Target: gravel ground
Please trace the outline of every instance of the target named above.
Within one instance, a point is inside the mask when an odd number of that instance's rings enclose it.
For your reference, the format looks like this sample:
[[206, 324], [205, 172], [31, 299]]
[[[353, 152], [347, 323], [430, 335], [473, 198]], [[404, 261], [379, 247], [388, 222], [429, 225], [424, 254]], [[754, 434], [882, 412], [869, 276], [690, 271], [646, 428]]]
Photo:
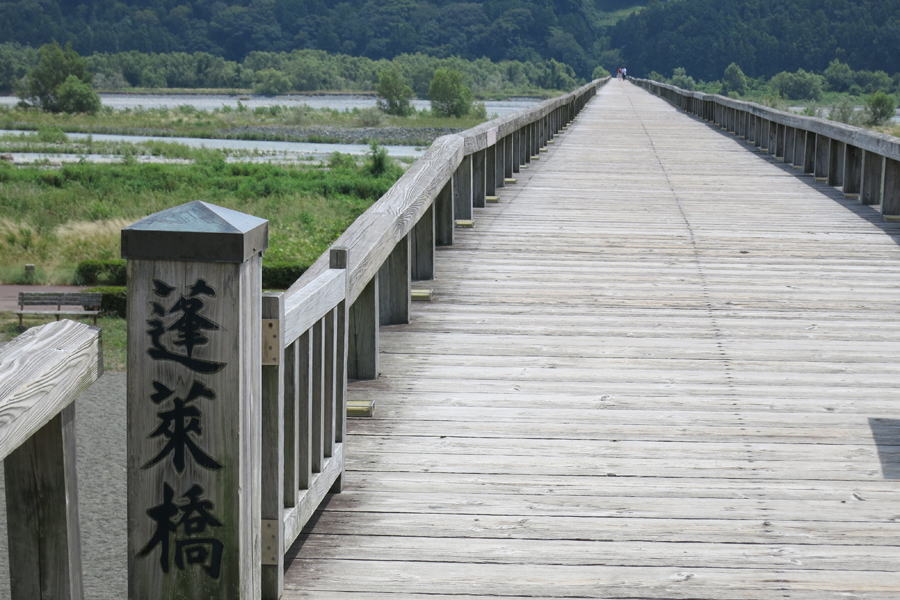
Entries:
[[[106, 374], [76, 401], [76, 452], [80, 518], [83, 549], [84, 590], [86, 600], [124, 600], [127, 596], [126, 555], [126, 471], [125, 373], [114, 372]], [[9, 598], [8, 551], [7, 547], [5, 493], [0, 493], [0, 598]], [[0, 474], [0, 489], [3, 484]]]
[[222, 137], [244, 137], [257, 136], [263, 139], [274, 136], [286, 139], [325, 139], [339, 143], [367, 143], [373, 140], [382, 144], [405, 145], [429, 145], [437, 137], [459, 132], [459, 129], [449, 128], [419, 128], [385, 127], [352, 128], [330, 127], [289, 127], [285, 126], [275, 127], [254, 127], [249, 126], [221, 130]]

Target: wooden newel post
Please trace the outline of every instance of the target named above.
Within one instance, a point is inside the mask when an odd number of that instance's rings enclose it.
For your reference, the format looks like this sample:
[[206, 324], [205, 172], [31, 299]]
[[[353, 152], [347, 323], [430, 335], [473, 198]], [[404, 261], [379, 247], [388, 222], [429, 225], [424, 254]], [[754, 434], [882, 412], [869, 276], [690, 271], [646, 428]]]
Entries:
[[122, 255], [128, 259], [128, 359], [127, 389], [128, 487], [128, 567], [130, 600], [252, 599], [260, 596], [261, 450], [261, 256], [267, 245], [267, 220], [202, 202], [193, 202], [149, 216], [122, 231]]

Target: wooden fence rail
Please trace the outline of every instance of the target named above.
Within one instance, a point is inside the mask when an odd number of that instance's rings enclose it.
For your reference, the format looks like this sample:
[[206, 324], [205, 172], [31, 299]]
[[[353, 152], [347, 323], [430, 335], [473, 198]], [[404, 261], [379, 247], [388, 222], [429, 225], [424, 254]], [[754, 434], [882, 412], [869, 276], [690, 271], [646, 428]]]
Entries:
[[98, 378], [102, 371], [99, 330], [84, 324], [64, 320], [29, 329], [0, 349], [0, 459], [4, 463], [11, 600], [80, 600], [83, 596], [75, 460], [74, 399]]
[[643, 79], [632, 79], [636, 84], [685, 111], [696, 115], [751, 142], [756, 146], [804, 173], [841, 188], [845, 195], [858, 198], [862, 204], [877, 206], [886, 221], [900, 221], [900, 139], [857, 127], [813, 117], [806, 117], [727, 97], [684, 90], [671, 85]]
[[123, 230], [123, 255], [128, 258], [129, 594], [131, 599], [279, 598], [283, 590], [284, 555], [328, 492], [342, 489], [347, 379], [372, 379], [378, 376], [379, 326], [409, 322], [412, 282], [434, 279], [434, 247], [452, 245], [455, 227], [473, 227], [473, 208], [482, 207], [529, 162], [536, 159], [554, 135], [573, 119], [605, 80], [599, 80], [532, 108], [440, 139], [284, 293], [261, 294], [260, 261], [267, 244], [267, 221], [199, 201], [157, 213]]

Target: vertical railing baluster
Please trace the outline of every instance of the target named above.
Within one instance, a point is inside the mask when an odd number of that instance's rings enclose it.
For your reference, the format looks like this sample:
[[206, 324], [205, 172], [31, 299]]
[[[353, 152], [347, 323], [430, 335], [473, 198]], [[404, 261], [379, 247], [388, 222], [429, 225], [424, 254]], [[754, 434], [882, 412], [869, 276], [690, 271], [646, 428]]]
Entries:
[[313, 366], [313, 355], [314, 355], [312, 330], [310, 329], [299, 338], [297, 344], [297, 352], [299, 371], [299, 384], [298, 388], [299, 408], [298, 414], [299, 449], [298, 474], [299, 488], [295, 493], [309, 489], [312, 483], [313, 465], [313, 411], [314, 399], [313, 383], [314, 379]]
[[301, 488], [300, 483], [300, 424], [301, 388], [299, 340], [288, 345], [284, 353], [284, 468], [283, 503], [286, 508], [296, 507], [298, 492]]
[[337, 332], [336, 323], [336, 309], [331, 309], [325, 316], [323, 320], [324, 352], [323, 367], [324, 373], [323, 402], [323, 431], [322, 435], [323, 455], [327, 459], [333, 456], [334, 448], [335, 409], [335, 390], [336, 336]]
[[325, 349], [324, 336], [324, 319], [319, 319], [312, 328], [313, 339], [312, 348], [312, 374], [313, 378], [312, 399], [312, 449], [311, 456], [313, 473], [322, 473], [324, 453], [324, 442], [323, 438], [325, 413], [324, 406], [325, 381], [324, 354]]

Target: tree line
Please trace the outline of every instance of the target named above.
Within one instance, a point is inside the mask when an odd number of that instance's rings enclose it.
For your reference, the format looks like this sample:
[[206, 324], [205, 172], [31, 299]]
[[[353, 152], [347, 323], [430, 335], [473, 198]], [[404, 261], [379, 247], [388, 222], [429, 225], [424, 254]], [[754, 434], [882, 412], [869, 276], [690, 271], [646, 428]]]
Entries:
[[[650, 79], [674, 85], [683, 89], [701, 91], [760, 101], [781, 108], [788, 101], [816, 104], [830, 99], [833, 104], [830, 110], [824, 111], [814, 106], [807, 107], [806, 114], [814, 116], [827, 116], [832, 119], [858, 125], [880, 126], [884, 124], [895, 115], [896, 99], [900, 94], [900, 71], [891, 75], [884, 71], [855, 70], [848, 64], [838, 59], [832, 59], [820, 74], [802, 69], [778, 72], [771, 77], [749, 77], [736, 62], [729, 63], [720, 78], [707, 81], [695, 79], [684, 67], [675, 67], [670, 77], [653, 70], [646, 76]], [[855, 110], [858, 103], [863, 103], [864, 111]]]
[[143, 0], [101, 2], [82, 0], [0, 0], [0, 40], [35, 46], [54, 41], [71, 44], [82, 55], [133, 50], [147, 53], [202, 52], [239, 62], [254, 51], [285, 52], [300, 48], [379, 59], [420, 52], [439, 57], [457, 56], [472, 60], [483, 57], [496, 61], [511, 60], [534, 62], [551, 58], [572, 66], [581, 77], [589, 75], [608, 40], [603, 33], [612, 11], [642, 6], [646, 0], [489, 0], [473, 1], [421, 0]]
[[900, 53], [900, 0], [677, 0], [664, 3], [653, 1], [647, 8], [621, 21], [610, 31], [611, 46], [620, 49], [630, 73], [670, 72], [677, 67], [683, 67], [695, 77], [707, 80], [719, 78], [729, 63], [738, 63], [749, 75], [770, 77], [780, 72], [795, 72], [799, 69], [822, 72], [834, 58], [864, 70], [897, 72]]
[[[469, 87], [487, 97], [528, 93], [538, 90], [570, 90], [582, 81], [570, 66], [555, 60], [493, 62], [487, 59], [440, 58], [422, 54], [404, 54], [389, 60], [377, 60], [315, 50], [297, 50], [290, 52], [252, 52], [241, 61], [232, 61], [204, 52], [141, 53], [136, 51], [96, 54], [84, 57], [96, 89], [120, 89], [132, 87], [161, 88], [215, 88], [252, 89], [259, 93], [276, 94], [288, 91], [370, 91], [375, 89], [380, 73], [388, 68], [396, 68], [409, 83], [416, 97], [427, 97], [431, 81], [437, 69], [450, 69], [462, 73]], [[38, 64], [39, 54], [36, 49], [14, 43], [2, 43], [0, 47], [0, 92], [13, 93], [29, 72]]]

